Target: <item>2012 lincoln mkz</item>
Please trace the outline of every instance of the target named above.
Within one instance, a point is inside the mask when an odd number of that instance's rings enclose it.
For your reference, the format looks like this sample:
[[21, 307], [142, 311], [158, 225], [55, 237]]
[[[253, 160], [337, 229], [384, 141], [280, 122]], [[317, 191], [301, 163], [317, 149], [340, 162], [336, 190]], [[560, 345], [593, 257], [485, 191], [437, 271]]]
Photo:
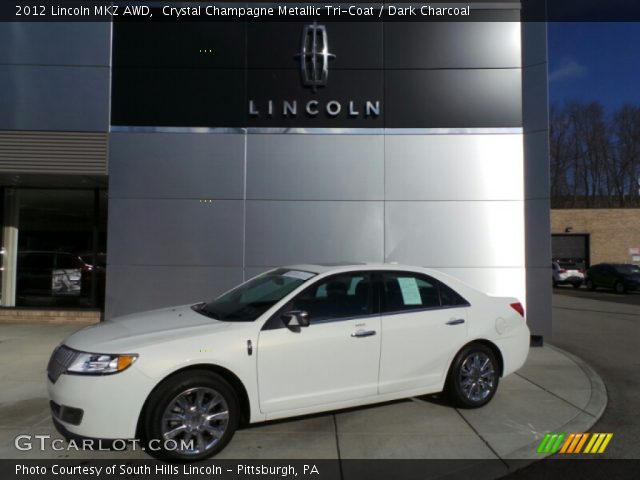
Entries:
[[48, 366], [48, 387], [54, 423], [67, 438], [138, 439], [158, 445], [157, 457], [178, 460], [199, 460], [217, 453], [229, 443], [236, 429], [246, 424], [446, 391], [453, 405], [469, 408], [484, 406], [495, 395], [500, 378], [521, 368], [528, 354], [529, 334], [522, 305], [515, 298], [491, 297], [437, 270], [388, 264], [301, 265], [278, 268], [259, 275], [211, 301], [124, 316], [83, 329], [67, 338], [53, 353]]

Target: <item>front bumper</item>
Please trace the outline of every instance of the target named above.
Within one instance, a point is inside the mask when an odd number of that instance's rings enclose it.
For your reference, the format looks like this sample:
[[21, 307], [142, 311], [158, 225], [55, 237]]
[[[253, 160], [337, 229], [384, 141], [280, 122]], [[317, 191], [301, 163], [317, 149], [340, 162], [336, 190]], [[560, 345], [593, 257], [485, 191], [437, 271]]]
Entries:
[[76, 434], [68, 430], [61, 421], [58, 421], [55, 416], [52, 419], [54, 426], [59, 433], [69, 442], [73, 441], [78, 445], [82, 445], [83, 449], [90, 450], [96, 450], [113, 449], [115, 444], [119, 439], [108, 439], [88, 437]]
[[[136, 437], [136, 431], [139, 417], [146, 399], [155, 385], [154, 381], [137, 370], [135, 365], [120, 373], [100, 376], [62, 374], [54, 384], [47, 378], [47, 386], [50, 400], [61, 408], [52, 410], [53, 419], [67, 432], [75, 436], [99, 439], [131, 439]], [[71, 423], [69, 418], [60, 414], [66, 409], [82, 409], [82, 416], [78, 424]], [[71, 421], [76, 423], [77, 419]]]

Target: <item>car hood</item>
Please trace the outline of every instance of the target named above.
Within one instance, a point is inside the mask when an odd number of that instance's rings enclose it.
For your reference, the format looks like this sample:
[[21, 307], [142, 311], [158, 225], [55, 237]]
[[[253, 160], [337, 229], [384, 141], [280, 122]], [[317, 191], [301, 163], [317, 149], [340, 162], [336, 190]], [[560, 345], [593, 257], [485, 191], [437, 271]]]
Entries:
[[217, 333], [241, 325], [238, 323], [218, 321], [193, 311], [190, 305], [180, 306], [144, 312], [120, 317], [87, 327], [66, 338], [63, 343], [68, 346], [78, 350], [99, 353], [136, 353], [136, 350], [149, 344], [155, 344], [179, 339], [187, 337], [196, 337], [206, 334]]

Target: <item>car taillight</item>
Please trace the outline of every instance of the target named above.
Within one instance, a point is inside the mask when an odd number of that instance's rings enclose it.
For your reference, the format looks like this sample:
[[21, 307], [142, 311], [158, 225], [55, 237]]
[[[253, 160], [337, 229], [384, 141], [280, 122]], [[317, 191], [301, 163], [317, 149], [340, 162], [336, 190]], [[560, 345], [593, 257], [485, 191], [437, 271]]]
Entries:
[[566, 269], [561, 268], [560, 270], [559, 268], [559, 273], [566, 273]]
[[510, 306], [516, 311], [524, 318], [524, 309], [521, 303], [519, 302], [515, 302], [517, 303], [511, 303]]

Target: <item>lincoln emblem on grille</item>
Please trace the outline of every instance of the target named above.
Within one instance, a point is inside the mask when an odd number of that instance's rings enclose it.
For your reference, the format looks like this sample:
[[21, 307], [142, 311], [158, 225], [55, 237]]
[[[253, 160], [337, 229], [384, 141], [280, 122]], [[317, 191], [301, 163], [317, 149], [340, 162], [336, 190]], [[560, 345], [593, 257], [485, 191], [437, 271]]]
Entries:
[[295, 56], [300, 59], [300, 68], [303, 85], [312, 87], [314, 92], [320, 87], [326, 85], [328, 78], [328, 68], [329, 60], [335, 58], [335, 55], [329, 53], [328, 40], [326, 26], [315, 23], [304, 26], [301, 42], [301, 52]]

